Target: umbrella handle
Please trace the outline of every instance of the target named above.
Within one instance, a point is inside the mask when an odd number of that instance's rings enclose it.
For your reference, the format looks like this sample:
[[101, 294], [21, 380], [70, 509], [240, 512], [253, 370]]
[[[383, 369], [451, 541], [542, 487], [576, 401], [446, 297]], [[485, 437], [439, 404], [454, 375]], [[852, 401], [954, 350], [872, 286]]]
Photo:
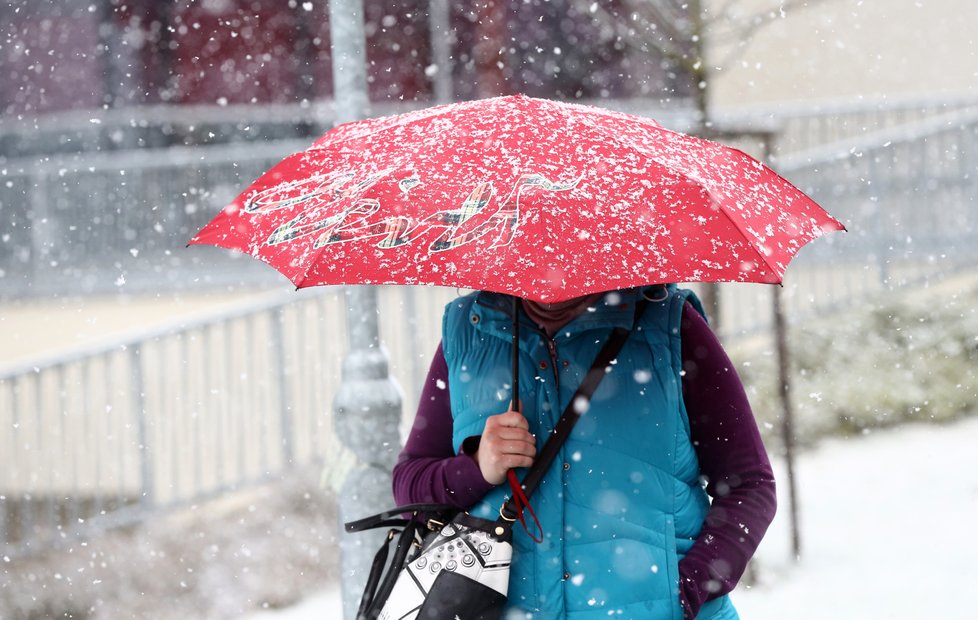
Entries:
[[512, 303], [513, 319], [512, 361], [512, 398], [511, 409], [515, 411], [519, 410], [520, 401], [519, 396], [519, 316], [521, 302], [520, 298], [514, 294]]

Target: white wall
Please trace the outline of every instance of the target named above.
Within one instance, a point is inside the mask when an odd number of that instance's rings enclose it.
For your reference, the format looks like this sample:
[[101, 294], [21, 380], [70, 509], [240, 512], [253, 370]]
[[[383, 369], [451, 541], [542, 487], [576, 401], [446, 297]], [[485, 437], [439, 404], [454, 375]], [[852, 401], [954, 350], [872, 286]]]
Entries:
[[[808, 0], [806, 8], [789, 9], [784, 18], [776, 20], [759, 31], [745, 43], [735, 63], [716, 74], [711, 86], [714, 109], [747, 104], [812, 99], [850, 99], [917, 94], [978, 92], [978, 5], [972, 0]], [[732, 44], [710, 50], [711, 65], [730, 51]], [[781, 3], [768, 0], [755, 0], [754, 5], [776, 6]], [[744, 15], [756, 14], [757, 8], [744, 8]], [[729, 0], [714, 0], [724, 4]]]

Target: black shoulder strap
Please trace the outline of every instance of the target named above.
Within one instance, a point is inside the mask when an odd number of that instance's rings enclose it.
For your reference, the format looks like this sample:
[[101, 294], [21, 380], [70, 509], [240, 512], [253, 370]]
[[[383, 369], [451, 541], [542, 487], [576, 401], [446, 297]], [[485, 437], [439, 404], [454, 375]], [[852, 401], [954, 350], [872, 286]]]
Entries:
[[[559, 453], [560, 449], [578, 420], [588, 409], [591, 396], [610, 369], [612, 362], [616, 359], [631, 331], [624, 328], [616, 328], [596, 357], [586, 376], [566, 407], [547, 441], [521, 483], [524, 493], [528, 498], [535, 491]], [[514, 497], [510, 499], [500, 511], [506, 520], [513, 520], [518, 512]], [[644, 297], [640, 297], [636, 305], [633, 328], [637, 328], [648, 302]]]
[[[382, 513], [345, 523], [345, 530], [352, 533], [382, 527], [402, 527], [421, 514], [438, 516], [450, 514], [458, 509], [450, 505], [431, 503], [416, 503], [397, 507]], [[410, 513], [410, 518], [406, 516]]]

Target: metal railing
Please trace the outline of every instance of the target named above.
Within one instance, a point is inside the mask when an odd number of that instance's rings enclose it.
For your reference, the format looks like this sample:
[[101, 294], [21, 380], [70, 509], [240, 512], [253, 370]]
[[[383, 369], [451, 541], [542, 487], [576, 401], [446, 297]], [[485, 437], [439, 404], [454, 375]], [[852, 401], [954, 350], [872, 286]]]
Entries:
[[[332, 286], [300, 291], [277, 290], [233, 308], [208, 312], [191, 319], [126, 335], [97, 346], [69, 351], [0, 371], [0, 540], [8, 557], [44, 548], [72, 534], [124, 523], [169, 507], [195, 502], [252, 484], [305, 464], [323, 465], [327, 476], [341, 477], [350, 461], [333, 432], [331, 402], [339, 384], [345, 351], [343, 290]], [[391, 371], [412, 409], [432, 352], [438, 342], [441, 309], [457, 292], [434, 288], [382, 287], [381, 302], [385, 345], [391, 353]]]
[[192, 285], [196, 267], [203, 261], [211, 265], [210, 274], [226, 272], [212, 269], [215, 261], [246, 281], [272, 283], [271, 271], [224, 252], [186, 252], [185, 242], [242, 188], [283, 157], [308, 145], [303, 141], [281, 141], [264, 146], [259, 152], [241, 145], [65, 155], [34, 161], [11, 162], [0, 171], [0, 296], [12, 297], [44, 294], [106, 292], [124, 285], [131, 292]]
[[[282, 291], [240, 307], [121, 338], [98, 347], [66, 352], [0, 372], [0, 537], [6, 555], [35, 551], [78, 532], [144, 517], [154, 511], [236, 489], [301, 463], [329, 463], [329, 472], [341, 476], [346, 459], [332, 432], [330, 404], [338, 386], [345, 339], [341, 291], [329, 287], [298, 292]], [[897, 288], [978, 264], [978, 111], [963, 111], [782, 157], [775, 167], [848, 225], [850, 232], [830, 235], [804, 248], [787, 272], [785, 294], [789, 315], [796, 321], [816, 311], [858, 303], [879, 291]], [[138, 280], [137, 267], [145, 270], [147, 287], [170, 276], [195, 277], [196, 263], [172, 266], [138, 265], [138, 258], [196, 254], [210, 274], [221, 272], [233, 280], [282, 281], [280, 276], [256, 261], [231, 259], [226, 253], [206, 248], [183, 249], [183, 241], [242, 185], [297, 145], [284, 142], [258, 155], [229, 146], [167, 152], [129, 156], [125, 166], [110, 156], [45, 162], [39, 169], [8, 169], [6, 190], [25, 197], [42, 215], [18, 210], [34, 227], [6, 217], [4, 282], [19, 268], [20, 255], [71, 266], [67, 277], [83, 277], [82, 265], [92, 247], [70, 247], [74, 242], [113, 247], [133, 259], [113, 268], [127, 273], [130, 287]], [[438, 339], [441, 308], [456, 291], [414, 287], [382, 287], [381, 335], [391, 355], [391, 372], [403, 389], [406, 418], [412, 415], [421, 379]], [[769, 290], [761, 285], [723, 285], [723, 325], [728, 340], [763, 330], [769, 323]], [[129, 206], [89, 212], [87, 225], [60, 218], [74, 209], [69, 188]], [[28, 232], [26, 249], [8, 235]], [[13, 208], [7, 193], [2, 204], [5, 215]], [[111, 224], [90, 220], [104, 211]], [[156, 208], [145, 208], [155, 197], [166, 197]], [[37, 179], [60, 179], [53, 189]]]
[[771, 150], [776, 155], [803, 152], [822, 146], [857, 142], [867, 136], [891, 129], [910, 126], [935, 117], [941, 117], [956, 112], [978, 109], [978, 96], [972, 90], [958, 93], [943, 93], [936, 95], [912, 95], [873, 100], [839, 100], [784, 102], [773, 108], [768, 104], [760, 104], [722, 111], [716, 115], [716, 121], [722, 125], [741, 127], [776, 125], [777, 135]]
[[[779, 173], [806, 192], [847, 226], [848, 232], [831, 234], [803, 247], [785, 274], [784, 295], [788, 316], [795, 320], [868, 298], [882, 292], [920, 284], [930, 278], [938, 279], [978, 264], [978, 134], [978, 108], [960, 110], [909, 125], [892, 128], [778, 158], [774, 165]], [[763, 287], [722, 284], [724, 334], [728, 339], [765, 330], [771, 323], [770, 305]]]

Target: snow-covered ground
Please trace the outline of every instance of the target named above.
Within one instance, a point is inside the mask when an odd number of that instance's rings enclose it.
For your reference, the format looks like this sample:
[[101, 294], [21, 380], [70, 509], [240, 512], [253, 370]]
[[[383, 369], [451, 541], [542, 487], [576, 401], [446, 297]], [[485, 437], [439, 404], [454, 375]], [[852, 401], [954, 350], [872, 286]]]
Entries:
[[[978, 579], [978, 541], [970, 530], [978, 520], [978, 418], [973, 417], [946, 426], [918, 425], [871, 433], [859, 438], [826, 440], [815, 450], [797, 458], [802, 557], [796, 564], [790, 557], [789, 511], [783, 463], [776, 463], [780, 484], [780, 510], [757, 555], [758, 584], [750, 588], [742, 586], [732, 596], [744, 620], [782, 619], [867, 619], [878, 620], [961, 619], [974, 618], [975, 610], [965, 601]], [[340, 598], [337, 589], [328, 589], [292, 608], [249, 615], [246, 620], [295, 620], [340, 618]]]
[[799, 509], [802, 528], [802, 558], [797, 564], [791, 562], [786, 484], [782, 481], [779, 513], [758, 552], [761, 582], [752, 589], [738, 591], [734, 599], [744, 619], [793, 618], [797, 620], [834, 618], [911, 620], [937, 618], [976, 618], [976, 612], [964, 599], [978, 581], [978, 540], [970, 530], [978, 521], [978, 419], [971, 418], [945, 426], [917, 425], [875, 432], [858, 439], [824, 441], [817, 450], [798, 459]]

